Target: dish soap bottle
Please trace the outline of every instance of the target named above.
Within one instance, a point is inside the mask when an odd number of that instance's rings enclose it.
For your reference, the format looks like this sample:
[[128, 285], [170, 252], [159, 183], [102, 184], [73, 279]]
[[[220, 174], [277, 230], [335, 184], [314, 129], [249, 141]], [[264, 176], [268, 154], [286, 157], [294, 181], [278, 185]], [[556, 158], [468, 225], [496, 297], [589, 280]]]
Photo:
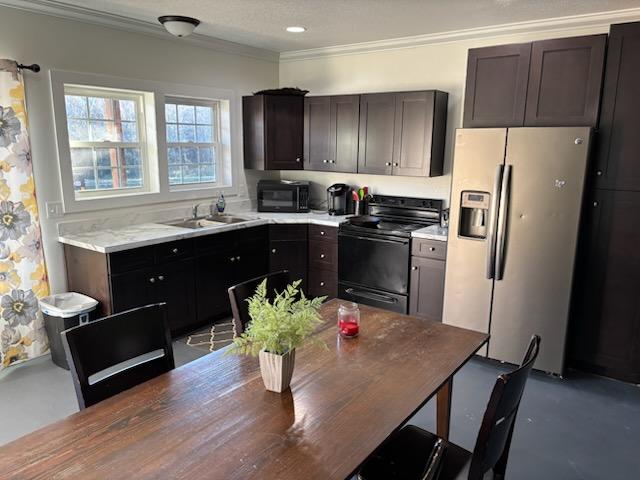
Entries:
[[216, 207], [219, 214], [222, 214], [224, 211], [226, 206], [226, 202], [223, 194], [220, 194], [216, 203]]

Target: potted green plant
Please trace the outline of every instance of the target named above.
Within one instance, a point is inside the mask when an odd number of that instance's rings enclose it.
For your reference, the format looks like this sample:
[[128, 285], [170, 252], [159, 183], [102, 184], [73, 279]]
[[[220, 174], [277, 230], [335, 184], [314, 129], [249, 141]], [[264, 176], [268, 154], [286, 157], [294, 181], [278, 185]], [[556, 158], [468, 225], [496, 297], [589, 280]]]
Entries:
[[304, 343], [323, 321], [318, 311], [326, 296], [308, 299], [299, 288], [301, 280], [294, 281], [282, 292], [277, 292], [272, 301], [267, 298], [267, 279], [258, 285], [255, 295], [248, 299], [251, 322], [243, 333], [235, 338], [228, 352], [248, 355], [259, 356], [261, 374], [267, 390], [280, 393], [289, 387], [293, 372], [295, 360], [295, 349]]

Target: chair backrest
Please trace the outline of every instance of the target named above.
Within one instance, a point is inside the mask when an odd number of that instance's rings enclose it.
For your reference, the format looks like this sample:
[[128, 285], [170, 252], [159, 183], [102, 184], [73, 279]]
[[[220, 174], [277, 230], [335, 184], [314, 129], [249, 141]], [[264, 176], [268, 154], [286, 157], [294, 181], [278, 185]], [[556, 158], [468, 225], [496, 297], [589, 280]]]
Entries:
[[80, 410], [175, 368], [165, 303], [144, 306], [109, 316], [62, 332], [62, 338], [66, 356], [72, 375]]
[[527, 379], [538, 355], [540, 343], [540, 336], [534, 335], [529, 344], [521, 366], [512, 372], [500, 375], [496, 381], [488, 403], [478, 435], [469, 471], [469, 480], [481, 480], [487, 471], [492, 470], [499, 475], [504, 475], [516, 417]]
[[246, 300], [254, 295], [257, 287], [266, 277], [267, 281], [267, 298], [274, 299], [276, 290], [279, 293], [285, 290], [290, 281], [289, 270], [281, 271], [254, 278], [231, 287], [228, 290], [231, 307], [233, 316], [233, 320], [236, 334], [239, 335], [244, 331], [247, 325], [251, 320], [249, 313], [249, 307]]

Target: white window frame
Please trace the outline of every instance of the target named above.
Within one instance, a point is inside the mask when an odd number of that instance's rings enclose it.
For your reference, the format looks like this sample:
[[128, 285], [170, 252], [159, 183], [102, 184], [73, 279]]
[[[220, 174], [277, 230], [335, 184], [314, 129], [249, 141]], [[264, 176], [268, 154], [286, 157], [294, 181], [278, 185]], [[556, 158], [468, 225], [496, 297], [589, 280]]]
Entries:
[[[143, 187], [133, 187], [106, 189], [100, 189], [81, 191], [73, 191], [77, 201], [89, 198], [100, 198], [133, 194], [148, 193], [153, 183], [150, 177], [148, 146], [146, 127], [144, 92], [128, 91], [90, 87], [79, 85], [65, 84], [64, 94], [88, 97], [102, 95], [113, 99], [134, 101], [137, 105], [136, 114], [138, 142], [106, 141], [79, 141], [69, 140], [69, 148], [140, 148]], [[67, 118], [65, 107], [65, 119]]]
[[[241, 123], [239, 95], [233, 90], [125, 78], [56, 70], [50, 70], [52, 94], [53, 115], [58, 151], [62, 200], [65, 213], [85, 212], [126, 207], [134, 207], [185, 200], [212, 199], [222, 193], [226, 196], [238, 195], [242, 167]], [[119, 194], [103, 196], [76, 198], [73, 183], [64, 93], [64, 85], [80, 85], [98, 88], [144, 92], [145, 132], [147, 141], [148, 191], [140, 192], [130, 192], [126, 189], [118, 190]], [[221, 171], [215, 184], [191, 184], [179, 186], [169, 186], [165, 115], [164, 106], [166, 98], [199, 101], [214, 100], [219, 102], [220, 130], [220, 154], [217, 158]]]

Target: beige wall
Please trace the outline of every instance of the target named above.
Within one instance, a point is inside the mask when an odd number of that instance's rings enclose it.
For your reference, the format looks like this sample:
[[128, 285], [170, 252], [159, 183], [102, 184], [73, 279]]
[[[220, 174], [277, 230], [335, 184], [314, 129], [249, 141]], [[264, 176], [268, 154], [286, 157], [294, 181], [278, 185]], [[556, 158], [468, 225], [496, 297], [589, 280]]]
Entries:
[[[39, 74], [26, 72], [26, 91], [31, 133], [32, 153], [38, 201], [42, 217], [42, 228], [46, 259], [53, 291], [60, 291], [66, 288], [63, 252], [57, 238], [56, 224], [61, 219], [51, 220], [46, 218], [44, 206], [46, 201], [61, 201], [61, 195], [56, 143], [54, 135], [49, 76], [49, 69], [67, 70], [149, 80], [231, 89], [239, 95], [248, 94], [257, 89], [276, 87], [278, 83], [278, 63], [223, 53], [190, 45], [171, 38], [165, 40], [156, 37], [128, 32], [0, 7], [0, 58], [14, 59], [22, 63], [38, 63], [43, 68]], [[132, 209], [108, 210], [86, 214], [64, 215], [63, 221], [119, 215], [132, 210], [159, 210], [163, 204]], [[251, 188], [255, 183], [255, 173], [248, 172], [246, 182]], [[235, 128], [241, 132], [240, 114]]]
[[451, 179], [452, 142], [454, 129], [462, 125], [462, 109], [466, 72], [467, 50], [476, 47], [608, 32], [608, 27], [569, 29], [442, 43], [409, 48], [291, 61], [280, 61], [280, 86], [296, 86], [310, 90], [309, 95], [341, 94], [429, 89], [439, 89], [449, 93], [448, 127], [445, 157], [445, 176], [433, 178], [420, 178], [310, 172], [283, 172], [282, 179], [307, 179], [314, 182], [314, 195], [323, 198], [326, 194], [322, 191], [332, 183], [341, 182], [357, 185], [368, 185], [374, 193], [393, 194], [448, 199]]

